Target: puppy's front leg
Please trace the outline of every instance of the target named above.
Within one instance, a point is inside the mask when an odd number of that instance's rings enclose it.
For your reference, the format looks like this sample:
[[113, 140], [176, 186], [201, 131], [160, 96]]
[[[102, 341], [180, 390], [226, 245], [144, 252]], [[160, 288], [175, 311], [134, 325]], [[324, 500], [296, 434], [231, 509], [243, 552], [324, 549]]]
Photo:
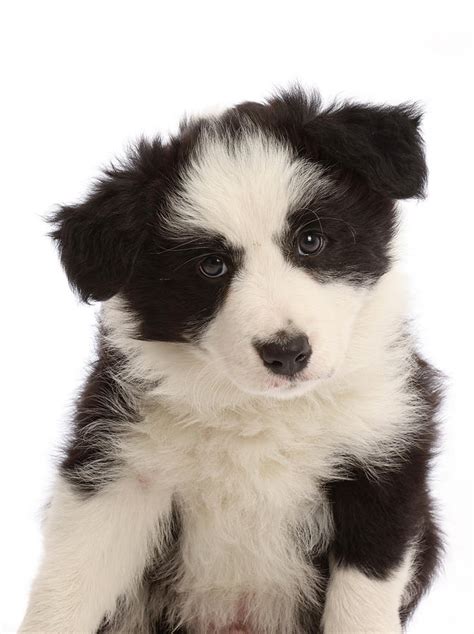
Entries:
[[324, 634], [399, 634], [402, 630], [399, 615], [399, 610], [409, 574], [409, 557], [407, 556], [404, 562], [385, 579], [378, 579], [371, 577], [354, 567], [341, 566], [336, 564], [332, 566], [323, 622], [324, 628]]
[[167, 516], [170, 506], [170, 496], [158, 491], [151, 486], [144, 489], [134, 478], [118, 480], [86, 498], [65, 481], [60, 479], [47, 514], [44, 533], [45, 552], [38, 576], [34, 582], [27, 611], [19, 632], [32, 632], [91, 633], [96, 631], [105, 615], [113, 611], [117, 598], [137, 581], [145, 566], [152, 544], [156, 544], [160, 531], [160, 519]]
[[407, 593], [416, 570], [413, 565], [420, 528], [427, 520], [429, 509], [425, 478], [427, 471], [423, 466], [424, 455], [415, 447], [411, 452], [407, 452], [402, 463], [394, 461], [393, 465], [374, 467], [369, 471], [362, 465], [354, 465], [346, 470], [347, 479], [339, 479], [326, 485], [332, 508], [334, 527], [334, 534], [331, 549], [332, 560], [329, 583], [323, 618], [323, 634], [399, 634], [402, 630], [400, 614], [407, 599]]

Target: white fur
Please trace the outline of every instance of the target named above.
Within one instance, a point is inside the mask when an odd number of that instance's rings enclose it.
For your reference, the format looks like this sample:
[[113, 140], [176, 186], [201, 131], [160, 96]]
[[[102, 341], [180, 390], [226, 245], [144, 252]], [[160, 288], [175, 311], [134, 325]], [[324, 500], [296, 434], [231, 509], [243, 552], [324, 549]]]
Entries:
[[170, 197], [168, 202], [171, 210], [167, 217], [167, 229], [179, 239], [193, 228], [197, 228], [219, 233], [236, 246], [247, 248], [258, 247], [261, 243], [277, 235], [282, 228], [289, 211], [304, 207], [312, 195], [323, 192], [332, 183], [320, 167], [296, 157], [289, 147], [255, 130], [237, 140], [225, 141], [209, 133], [203, 137], [182, 179], [181, 192]]
[[95, 632], [104, 615], [113, 611], [117, 597], [131, 589], [141, 574], [154, 544], [165, 538], [170, 507], [170, 492], [158, 483], [143, 489], [138, 478], [125, 477], [89, 499], [83, 499], [72, 491], [69, 485], [60, 479], [48, 510], [44, 528], [44, 541], [45, 555], [32, 589], [28, 610], [19, 632]]
[[[184, 240], [191, 225], [222, 234], [245, 252], [244, 266], [232, 283], [224, 305], [197, 345], [136, 340], [137, 321], [119, 295], [103, 305], [102, 320], [109, 343], [122, 351], [128, 362], [120, 381], [132, 378], [145, 386], [140, 405], [140, 421], [131, 424], [117, 449], [126, 466], [120, 480], [86, 502], [60, 487], [50, 510], [46, 530], [46, 556], [22, 631], [93, 631], [120, 593], [138, 593], [137, 583], [152, 548], [161, 540], [172, 493], [183, 517], [182, 558], [177, 575], [176, 619], [203, 634], [211, 627], [224, 629], [242, 619], [258, 634], [297, 634], [297, 601], [314, 602], [318, 573], [306, 563], [306, 555], [325, 546], [332, 535], [332, 519], [319, 481], [340, 476], [337, 468], [341, 455], [354, 457], [369, 467], [395, 459], [413, 432], [417, 406], [406, 387], [410, 372], [408, 343], [402, 335], [404, 318], [403, 285], [394, 270], [366, 289], [341, 282], [320, 283], [284, 260], [276, 241], [283, 228], [288, 210], [304, 205], [310, 193], [331, 186], [323, 172], [295, 158], [286, 147], [259, 135], [244, 139], [229, 149], [209, 136], [183, 180], [183, 193], [170, 201], [169, 229]], [[365, 591], [363, 615], [356, 611], [355, 625], [395, 625], [394, 610], [407, 576], [402, 570], [387, 582], [373, 582], [356, 571], [334, 570], [326, 619], [328, 632], [353, 631], [348, 615]], [[254, 349], [252, 338], [264, 339], [283, 329], [305, 332], [314, 354], [297, 387], [265, 370]]]
[[401, 565], [385, 580], [370, 578], [356, 569], [348, 567], [332, 566], [323, 622], [325, 634], [400, 634], [402, 630], [399, 615], [404, 593], [411, 577], [412, 552], [408, 551]]

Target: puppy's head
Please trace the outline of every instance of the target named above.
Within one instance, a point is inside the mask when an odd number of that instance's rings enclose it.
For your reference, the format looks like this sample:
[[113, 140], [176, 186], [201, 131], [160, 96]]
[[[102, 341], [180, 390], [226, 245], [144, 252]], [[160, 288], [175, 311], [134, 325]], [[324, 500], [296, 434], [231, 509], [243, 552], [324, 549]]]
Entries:
[[197, 119], [182, 124], [179, 134], [166, 143], [141, 141], [125, 163], [108, 171], [82, 205], [64, 207], [54, 216], [54, 234], [68, 278], [83, 300], [112, 300], [128, 318], [114, 321], [116, 340], [129, 338], [163, 352], [163, 363], [157, 354], [157, 369], [164, 381], [171, 372], [182, 372], [185, 358], [232, 383], [241, 392], [287, 398], [305, 392], [319, 380], [333, 375], [343, 363], [355, 320], [374, 284], [390, 267], [390, 248], [396, 225], [395, 200], [422, 195], [427, 172], [418, 128], [420, 116], [412, 106], [384, 107], [343, 104], [322, 110], [319, 99], [296, 90], [273, 98], [265, 104], [244, 103], [215, 118]]

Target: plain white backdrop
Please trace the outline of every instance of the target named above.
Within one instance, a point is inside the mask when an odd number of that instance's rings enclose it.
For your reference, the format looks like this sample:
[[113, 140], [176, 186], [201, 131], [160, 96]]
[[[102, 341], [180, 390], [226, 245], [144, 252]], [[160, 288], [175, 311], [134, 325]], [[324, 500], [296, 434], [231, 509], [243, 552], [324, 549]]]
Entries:
[[425, 108], [424, 131], [430, 175], [427, 200], [403, 205], [404, 266], [412, 283], [412, 313], [423, 353], [449, 376], [441, 449], [432, 482], [446, 539], [444, 566], [431, 593], [422, 603], [408, 630], [412, 634], [472, 632], [473, 558], [472, 476], [474, 467], [474, 419], [472, 415], [473, 309], [471, 304], [474, 248], [472, 86], [473, 66], [473, 30], [467, 1], [432, 2], [247, 2], [161, 2], [81, 1], [71, 2], [3, 0], [0, 10], [0, 91], [1, 303], [2, 353], [0, 463], [0, 632], [14, 632], [20, 621], [41, 551], [40, 522], [74, 395], [83, 378], [93, 351], [95, 307], [80, 305], [68, 287], [42, 218], [58, 203], [74, 202], [82, 196], [100, 168], [138, 136], [175, 131], [180, 115], [267, 96], [274, 88], [299, 80], [305, 87], [318, 87], [326, 101], [338, 96], [390, 103], [418, 100]]

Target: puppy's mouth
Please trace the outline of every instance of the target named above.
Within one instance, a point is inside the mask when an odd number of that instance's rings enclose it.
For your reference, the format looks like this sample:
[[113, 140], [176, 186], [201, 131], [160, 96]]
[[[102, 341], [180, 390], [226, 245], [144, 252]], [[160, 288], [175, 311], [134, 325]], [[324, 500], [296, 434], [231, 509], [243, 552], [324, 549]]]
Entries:
[[300, 373], [295, 375], [287, 377], [285, 376], [271, 377], [268, 384], [269, 389], [278, 389], [291, 390], [296, 388], [302, 385], [313, 380], [304, 373]]
[[289, 377], [278, 376], [280, 377], [270, 377], [262, 387], [260, 394], [279, 399], [288, 399], [303, 395], [315, 387], [318, 382], [318, 378], [308, 375], [308, 373], [299, 373], [293, 376]]
[[268, 377], [264, 389], [268, 395], [283, 398], [290, 398], [304, 394], [313, 389], [322, 381], [331, 379], [335, 372], [335, 368], [331, 368], [326, 371], [316, 372], [310, 372], [304, 371], [289, 377], [283, 376], [272, 376]]

